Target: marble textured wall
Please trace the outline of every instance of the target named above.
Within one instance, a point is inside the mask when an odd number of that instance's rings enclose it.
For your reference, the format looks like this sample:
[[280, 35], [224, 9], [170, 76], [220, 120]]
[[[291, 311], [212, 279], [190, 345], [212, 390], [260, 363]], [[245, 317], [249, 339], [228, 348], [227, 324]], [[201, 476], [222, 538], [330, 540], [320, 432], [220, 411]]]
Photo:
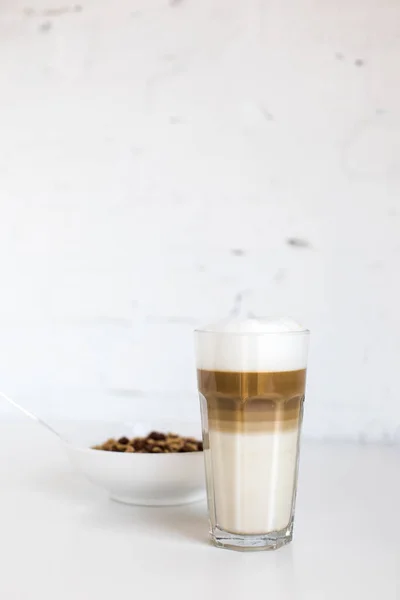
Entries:
[[[178, 414], [197, 417], [191, 330], [199, 323], [227, 314], [240, 292], [258, 312], [292, 314], [313, 329], [305, 431], [309, 436], [388, 441], [400, 440], [400, 410], [396, 380], [400, 356], [399, 280], [400, 158], [400, 5], [394, 0], [350, 0], [346, 2], [239, 0], [80, 0], [75, 5], [52, 0], [4, 0], [0, 12], [0, 387], [46, 416], [91, 418], [134, 417], [139, 414]], [[2, 408], [3, 419], [13, 414]]]

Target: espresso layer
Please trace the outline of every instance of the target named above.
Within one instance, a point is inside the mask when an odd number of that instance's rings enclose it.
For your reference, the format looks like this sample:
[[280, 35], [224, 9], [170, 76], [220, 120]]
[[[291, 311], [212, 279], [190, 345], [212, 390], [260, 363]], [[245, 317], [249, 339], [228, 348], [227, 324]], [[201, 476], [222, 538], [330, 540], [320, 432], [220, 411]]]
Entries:
[[198, 385], [200, 393], [204, 397], [209, 429], [240, 433], [275, 432], [298, 428], [304, 396], [306, 369], [301, 370], [280, 372], [258, 372], [227, 372], [198, 370]]

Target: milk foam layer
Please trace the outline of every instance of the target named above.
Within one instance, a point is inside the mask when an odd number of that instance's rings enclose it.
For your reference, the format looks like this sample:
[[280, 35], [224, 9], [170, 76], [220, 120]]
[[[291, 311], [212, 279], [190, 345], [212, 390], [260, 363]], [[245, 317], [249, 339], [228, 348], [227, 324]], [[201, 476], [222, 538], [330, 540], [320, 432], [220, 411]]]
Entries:
[[250, 318], [248, 319], [229, 319], [208, 326], [196, 332], [197, 354], [197, 368], [212, 371], [256, 372], [294, 371], [306, 368], [308, 347], [308, 331], [291, 318]]

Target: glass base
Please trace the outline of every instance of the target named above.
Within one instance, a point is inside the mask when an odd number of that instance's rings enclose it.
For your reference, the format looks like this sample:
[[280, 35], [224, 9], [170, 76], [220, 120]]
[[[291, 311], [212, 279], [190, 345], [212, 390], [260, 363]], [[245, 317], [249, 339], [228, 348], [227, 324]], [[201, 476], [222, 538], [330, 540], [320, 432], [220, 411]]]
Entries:
[[239, 551], [261, 551], [276, 550], [291, 542], [293, 537], [293, 522], [285, 529], [264, 534], [250, 535], [236, 534], [225, 531], [216, 526], [211, 529], [210, 534], [211, 541], [216, 547]]

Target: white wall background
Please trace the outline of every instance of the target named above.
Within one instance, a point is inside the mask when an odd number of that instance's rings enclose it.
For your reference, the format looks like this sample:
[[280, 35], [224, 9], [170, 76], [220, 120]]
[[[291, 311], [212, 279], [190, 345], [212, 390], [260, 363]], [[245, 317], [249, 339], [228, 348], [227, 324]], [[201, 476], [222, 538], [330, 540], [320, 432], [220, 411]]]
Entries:
[[[400, 365], [399, 271], [400, 243], [400, 5], [397, 0], [292, 0], [77, 0], [77, 5], [58, 0], [3, 0], [0, 10], [0, 387], [46, 417], [125, 417], [145, 413], [197, 415], [191, 331], [196, 324], [227, 314], [238, 291], [252, 290], [252, 304], [262, 313], [289, 313], [307, 323], [313, 333], [305, 430], [311, 436], [400, 441], [400, 405], [397, 382]], [[13, 413], [2, 407], [2, 418], [11, 418]]]

